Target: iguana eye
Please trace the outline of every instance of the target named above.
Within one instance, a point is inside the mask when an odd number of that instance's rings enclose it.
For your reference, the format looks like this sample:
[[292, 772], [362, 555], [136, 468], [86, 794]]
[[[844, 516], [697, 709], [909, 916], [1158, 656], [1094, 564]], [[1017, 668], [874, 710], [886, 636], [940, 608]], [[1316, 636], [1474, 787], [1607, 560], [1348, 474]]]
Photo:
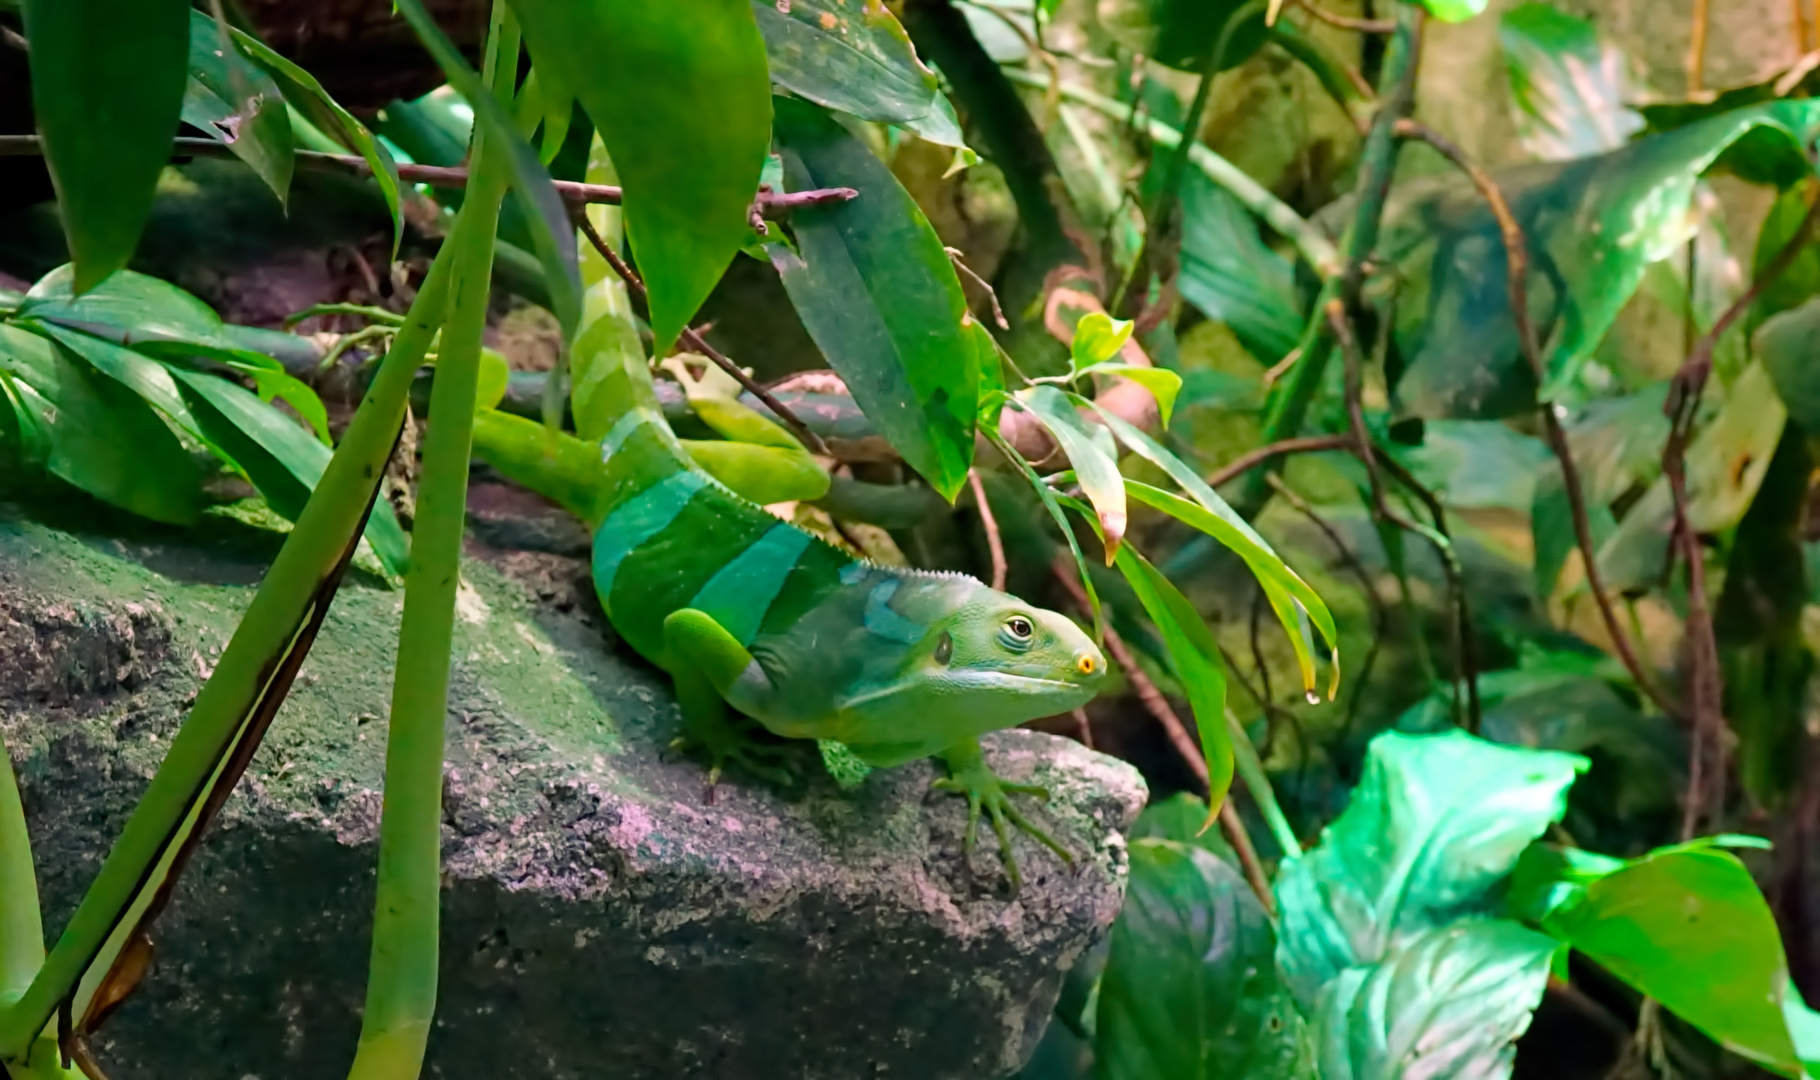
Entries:
[[933, 657], [936, 663], [945, 665], [950, 662], [953, 650], [953, 641], [951, 636], [947, 631], [943, 631], [940, 635], [934, 650]]

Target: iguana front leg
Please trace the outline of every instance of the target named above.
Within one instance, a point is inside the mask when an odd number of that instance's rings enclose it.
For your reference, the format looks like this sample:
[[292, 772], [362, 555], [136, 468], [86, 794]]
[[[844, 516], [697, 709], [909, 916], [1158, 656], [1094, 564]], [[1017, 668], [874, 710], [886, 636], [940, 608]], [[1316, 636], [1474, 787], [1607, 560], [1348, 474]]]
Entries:
[[970, 865], [982, 808], [987, 814], [1000, 844], [1001, 856], [1015, 894], [1021, 887], [1022, 879], [1006, 827], [1007, 821], [1043, 844], [1069, 865], [1074, 864], [1070, 853], [1016, 809], [1008, 797], [1013, 794], [1023, 794], [1046, 800], [1049, 792], [1040, 786], [1015, 784], [1004, 781], [987, 765], [978, 739], [969, 739], [946, 750], [940, 755], [951, 776], [934, 781], [933, 788], [962, 794], [968, 801], [968, 817], [963, 848]]
[[709, 758], [709, 786], [716, 784], [723, 768], [729, 762], [763, 779], [786, 784], [791, 778], [786, 748], [767, 744], [754, 737], [760, 726], [755, 721], [732, 714], [727, 705], [728, 696], [739, 691], [758, 696], [769, 690], [768, 680], [747, 649], [711, 616], [697, 609], [683, 609], [670, 614], [664, 622], [665, 654], [661, 665], [671, 674], [686, 733], [678, 742], [703, 749]]

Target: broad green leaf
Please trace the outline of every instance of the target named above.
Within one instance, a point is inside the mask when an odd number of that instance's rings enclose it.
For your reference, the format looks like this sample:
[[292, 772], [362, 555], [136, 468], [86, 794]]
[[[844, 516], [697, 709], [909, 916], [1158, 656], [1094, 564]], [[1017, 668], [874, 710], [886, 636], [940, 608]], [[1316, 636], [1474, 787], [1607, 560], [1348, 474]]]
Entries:
[[1096, 514], [1109, 566], [1113, 562], [1128, 525], [1124, 481], [1118, 469], [1116, 450], [1103, 428], [1088, 423], [1077, 410], [1085, 401], [1049, 385], [1040, 385], [1020, 393], [1017, 399], [1054, 438], [1071, 465]]
[[1076, 325], [1071, 346], [1071, 352], [1075, 371], [1079, 373], [1096, 365], [1110, 362], [1122, 351], [1132, 334], [1134, 323], [1128, 320], [1114, 320], [1105, 312], [1095, 311], [1082, 316]]
[[512, 0], [535, 65], [573, 89], [593, 121], [621, 176], [626, 227], [636, 262], [647, 283], [656, 355], [665, 356], [748, 236], [747, 215], [769, 147], [771, 100], [764, 45], [749, 0], [671, 0], [662, 4], [628, 3], [617, 0]]
[[0, 399], [4, 400], [7, 409], [0, 416], [7, 418], [7, 423], [0, 426], [0, 445], [11, 444], [17, 450], [12, 462], [30, 467], [41, 467], [48, 459], [51, 446], [47, 426], [40, 414], [42, 398], [18, 380], [8, 367], [0, 366]]
[[75, 290], [82, 293], [125, 265], [133, 254], [153, 200], [158, 177], [170, 157], [182, 102], [189, 45], [190, 5], [182, 0], [27, 0], [23, 5], [24, 30], [31, 45], [33, 105], [75, 270]]
[[115, 380], [142, 398], [179, 431], [207, 444], [206, 437], [198, 426], [178, 391], [168, 368], [128, 348], [73, 330], [52, 324], [27, 324], [27, 327], [42, 333], [91, 365], [97, 371]]
[[234, 28], [232, 32], [235, 41], [248, 57], [272, 75], [289, 103], [318, 128], [364, 159], [386, 203], [393, 225], [393, 254], [395, 258], [403, 233], [403, 219], [399, 193], [400, 183], [396, 163], [367, 127], [331, 98], [318, 81], [305, 70], [249, 34]]
[[1766, 269], [1783, 251], [1805, 219], [1813, 199], [1820, 195], [1820, 184], [1808, 181], [1790, 187], [1778, 196], [1758, 233], [1751, 269], [1752, 280], [1763, 283], [1751, 309], [1749, 325], [1754, 328], [1772, 315], [1795, 308], [1820, 292], [1820, 246], [1808, 241], [1780, 275], [1773, 280], [1766, 280]]
[[948, 255], [925, 216], [883, 162], [815, 105], [781, 98], [776, 101], [777, 134], [790, 191], [841, 186], [856, 188], [860, 196], [847, 202], [800, 209], [791, 214], [798, 250], [773, 243], [770, 256], [805, 327], [861, 408], [909, 464], [946, 498], [955, 498], [971, 465], [979, 397], [979, 362], [965, 325], [966, 303]]
[[1790, 990], [1785, 956], [1774, 917], [1747, 869], [1735, 856], [1708, 846], [1657, 852], [1587, 884], [1578, 901], [1549, 916], [1543, 924], [1552, 933], [1737, 1054], [1778, 1071], [1798, 1075], [1802, 1072], [1784, 1017], [1785, 994]]
[[[580, 289], [575, 233], [564, 205], [538, 155], [520, 135], [503, 105], [489, 92], [458, 51], [425, 12], [419, 0], [396, 0], [396, 5], [455, 88], [470, 104], [490, 143], [503, 149], [511, 170], [511, 188], [530, 231], [550, 296], [551, 308], [563, 330], [565, 344], [573, 340], [580, 318]], [[548, 75], [565, 86], [574, 85], [572, 69], [553, 62]], [[657, 294], [650, 267], [645, 271], [655, 305]]]
[[1280, 910], [1279, 962], [1301, 1001], [1311, 1004], [1327, 984], [1349, 968], [1399, 962], [1398, 956], [1431, 930], [1445, 934], [1456, 920], [1497, 910], [1498, 890], [1526, 846], [1564, 813], [1568, 788], [1589, 763], [1579, 755], [1499, 746], [1458, 731], [1416, 737], [1389, 731], [1371, 740], [1362, 777], [1345, 811], [1327, 827], [1317, 848], [1282, 864], [1275, 884]]
[[43, 276], [30, 289], [17, 315], [98, 334], [123, 345], [134, 346], [150, 341], [180, 342], [207, 345], [225, 345], [222, 320], [211, 308], [193, 295], [165, 281], [129, 270], [120, 271], [79, 297], [73, 295], [73, 267], [66, 263]]
[[1777, 395], [1787, 408], [1788, 416], [1809, 433], [1820, 432], [1820, 365], [1814, 362], [1820, 355], [1820, 297], [1815, 297], [1792, 309], [1775, 314], [1765, 320], [1753, 336], [1752, 348], [1772, 381]]
[[224, 362], [233, 370], [251, 379], [261, 401], [282, 400], [289, 404], [308, 425], [324, 446], [332, 446], [326, 407], [312, 387], [291, 375], [277, 360], [256, 353], [241, 353]]
[[[1119, 42], [1168, 67], [1197, 72], [1204, 69], [1229, 18], [1246, 6], [1249, 0], [1097, 0], [1098, 23]], [[1244, 24], [1234, 32], [1219, 63], [1220, 72], [1239, 65], [1256, 53], [1268, 36], [1262, 7], [1250, 12]]]
[[1480, 14], [1486, 7], [1488, 0], [1420, 0], [1423, 7], [1434, 17], [1444, 22], [1460, 22]]
[[1130, 880], [1126, 900], [1111, 933], [1112, 948], [1101, 982], [1095, 1038], [1097, 1080], [1177, 1080], [1194, 1077], [1243, 1077], [1253, 1080], [1313, 1077], [1304, 1025], [1292, 998], [1278, 979], [1273, 958], [1275, 939], [1268, 917], [1238, 870], [1198, 845], [1142, 838], [1130, 846]]
[[[1688, 524], [1699, 533], [1719, 532], [1737, 524], [1749, 507], [1769, 467], [1787, 415], [1765, 363], [1754, 362], [1724, 390], [1724, 403], [1716, 415], [1699, 429], [1688, 447], [1686, 462]], [[1622, 590], [1647, 585], [1659, 576], [1673, 524], [1673, 507], [1667, 477], [1658, 477], [1625, 515], [1610, 539], [1600, 546], [1597, 557], [1608, 589]]]
[[[1205, 848], [1223, 861], [1232, 862], [1235, 858], [1230, 847], [1218, 830], [1203, 830], [1202, 826], [1209, 817], [1209, 808], [1204, 800], [1188, 792], [1178, 792], [1171, 796], [1153, 801], [1146, 806], [1129, 832], [1128, 838], [1133, 841], [1146, 838], [1169, 841]], [[1269, 962], [1274, 966], [1274, 956]]]
[[1150, 391], [1157, 401], [1161, 423], [1167, 427], [1183, 384], [1182, 376], [1173, 371], [1163, 368], [1114, 362], [1095, 364], [1079, 372], [1078, 375], [1095, 375], [1126, 378], [1143, 386]]
[[1472, 920], [1430, 928], [1416, 935], [1381, 963], [1347, 969], [1326, 986], [1313, 1016], [1321, 1080], [1399, 1080], [1416, 1077], [1444, 1077], [1462, 1080], [1503, 1080], [1511, 1075], [1515, 1060], [1515, 1041], [1527, 1028], [1544, 991], [1558, 943], [1546, 936], [1507, 920]]
[[864, 3], [857, 6], [837, 0], [794, 0], [781, 6], [772, 0], [752, 0], [751, 5], [766, 47], [771, 81], [800, 97], [869, 121], [906, 125], [934, 111], [940, 93], [934, 74], [920, 62], [907, 33], [884, 4]]
[[[1564, 478], [1558, 463], [1551, 463], [1538, 470], [1530, 513], [1533, 548], [1532, 577], [1537, 599], [1546, 601], [1554, 594], [1561, 573], [1579, 544]], [[1594, 501], [1586, 494], [1588, 525], [1595, 551], [1617, 530], [1616, 519], [1605, 502]]]
[[1180, 194], [1183, 229], [1177, 287], [1183, 298], [1211, 319], [1226, 324], [1249, 352], [1263, 363], [1274, 364], [1295, 347], [1301, 335], [1304, 321], [1291, 261], [1272, 250], [1263, 242], [1256, 219], [1226, 190], [1212, 183], [1197, 169], [1186, 172]]
[[193, 524], [202, 510], [201, 478], [193, 459], [167, 425], [140, 396], [114, 380], [102, 375], [46, 338], [9, 325], [0, 325], [0, 366], [7, 369], [32, 404], [50, 439], [46, 466], [52, 474], [105, 501], [150, 519], [180, 525]]
[[1499, 33], [1521, 142], [1531, 155], [1542, 160], [1566, 160], [1618, 149], [1644, 124], [1642, 118], [1625, 104], [1631, 96], [1623, 52], [1601, 40], [1590, 21], [1567, 14], [1546, 3], [1528, 2], [1502, 14]]
[[[1577, 383], [1582, 366], [1642, 281], [1647, 265], [1684, 249], [1697, 179], [1732, 145], [1747, 136], [1777, 145], [1806, 145], [1820, 124], [1820, 99], [1802, 99], [1742, 109], [1667, 133], [1648, 136], [1599, 156], [1519, 167], [1496, 176], [1530, 245], [1529, 309], [1546, 352], [1547, 384], [1541, 399], [1556, 401]], [[1529, 411], [1538, 397], [1533, 375], [1519, 351], [1508, 302], [1506, 267], [1497, 226], [1475, 189], [1451, 173], [1410, 182], [1392, 194], [1378, 255], [1397, 266], [1396, 309], [1383, 312], [1393, 323], [1393, 346], [1404, 368], [1393, 393], [1399, 415], [1433, 418], [1492, 419]]]
[[[199, 372], [171, 369], [181, 395], [207, 441], [231, 455], [230, 462], [259, 491], [274, 511], [288, 520], [296, 521], [328, 464], [332, 452], [295, 423], [246, 390], [222, 378]], [[364, 534], [389, 572], [402, 575], [408, 558], [408, 542], [388, 502], [382, 498], [375, 503]]]
[[1554, 459], [1542, 440], [1518, 432], [1501, 422], [1437, 420], [1424, 423], [1421, 444], [1400, 454], [1416, 478], [1436, 491], [1448, 506], [1464, 509], [1502, 508], [1526, 513], [1534, 502], [1538, 476], [1544, 465]]
[[190, 12], [188, 77], [182, 103], [181, 120], [225, 145], [269, 186], [282, 204], [287, 202], [294, 163], [294, 142], [286, 103], [275, 81], [267, 72], [248, 61], [235, 44], [226, 27], [194, 7]]

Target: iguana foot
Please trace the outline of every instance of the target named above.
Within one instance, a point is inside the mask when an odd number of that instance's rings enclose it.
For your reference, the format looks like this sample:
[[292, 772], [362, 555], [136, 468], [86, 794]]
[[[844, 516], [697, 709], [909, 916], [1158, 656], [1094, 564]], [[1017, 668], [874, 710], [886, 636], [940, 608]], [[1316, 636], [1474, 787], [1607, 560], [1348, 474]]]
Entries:
[[950, 777], [935, 780], [933, 789], [961, 794], [968, 799], [968, 817], [963, 846], [964, 857], [969, 866], [977, 838], [977, 828], [983, 810], [988, 817], [999, 842], [1001, 856], [1014, 895], [1021, 889], [1022, 876], [1013, 851], [1007, 823], [1028, 834], [1053, 852], [1067, 865], [1073, 866], [1072, 855], [1045, 831], [1033, 823], [1011, 802], [1010, 795], [1028, 795], [1046, 801], [1050, 795], [1046, 789], [1035, 785], [1014, 784], [1003, 780], [987, 765], [977, 742], [970, 742], [945, 752], [942, 756], [950, 771]]
[[708, 784], [710, 796], [727, 766], [731, 765], [757, 778], [779, 785], [790, 785], [798, 776], [792, 748], [787, 745], [765, 741], [763, 727], [750, 720], [730, 718], [717, 723], [692, 723], [684, 735], [672, 741], [671, 748], [681, 752], [698, 754], [708, 761]]

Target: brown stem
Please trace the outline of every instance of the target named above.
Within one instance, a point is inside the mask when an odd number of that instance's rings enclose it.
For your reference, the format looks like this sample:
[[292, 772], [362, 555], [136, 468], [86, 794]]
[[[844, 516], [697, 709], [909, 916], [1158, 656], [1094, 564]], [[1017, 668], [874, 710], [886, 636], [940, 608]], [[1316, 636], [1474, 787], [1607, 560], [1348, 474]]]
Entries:
[[[1120, 666], [1141, 703], [1161, 725], [1175, 750], [1199, 781], [1203, 792], [1207, 792], [1210, 778], [1207, 764], [1194, 739], [1162, 693], [1144, 672], [1122, 637], [1109, 626], [1105, 628], [1104, 640], [1107, 650]], [[1230, 800], [1222, 804], [1220, 815], [1222, 830], [1239, 860], [1246, 877], [1266, 910], [1274, 920], [1276, 915], [1275, 900], [1256, 852]], [[1073, 565], [1059, 558], [1054, 567], [1054, 575], [1082, 611], [1089, 610], [1088, 599], [1075, 578]], [[1210, 717], [1207, 722], [1220, 723], [1224, 718]]]
[[[1558, 462], [1587, 583], [1614, 648], [1636, 687], [1669, 716], [1680, 716], [1681, 708], [1646, 672], [1602, 580], [1581, 476], [1556, 410], [1545, 402], [1541, 409], [1547, 443]], [[1526, 237], [1498, 183], [1449, 139], [1421, 122], [1406, 120], [1398, 122], [1398, 135], [1423, 140], [1468, 176], [1486, 203], [1498, 225], [1506, 252], [1508, 299], [1521, 350], [1533, 373], [1539, 388], [1546, 383], [1547, 371], [1527, 302], [1528, 251]]]
[[969, 480], [988, 545], [992, 571], [991, 588], [1002, 592], [1006, 587], [1008, 567], [999, 529], [984, 488], [983, 482], [977, 469], [969, 469]]
[[1095, 749], [1090, 720], [1084, 708], [1077, 707], [1071, 711], [1077, 725], [1079, 740], [1087, 749]]
[[1261, 463], [1281, 455], [1342, 449], [1349, 450], [1355, 445], [1355, 439], [1349, 435], [1331, 435], [1288, 438], [1249, 451], [1225, 465], [1207, 478], [1209, 486], [1217, 488], [1247, 473]]
[[1338, 27], [1363, 33], [1388, 34], [1395, 31], [1395, 23], [1390, 20], [1365, 19], [1346, 16], [1324, 10], [1310, 0], [1296, 0], [1296, 6], [1323, 22]]
[[984, 292], [989, 301], [996, 325], [1003, 331], [1009, 331], [1011, 327], [1001, 305], [994, 287], [964, 262], [963, 253], [956, 247], [944, 247], [946, 252], [955, 268], [961, 276], [972, 282]]
[[[694, 328], [684, 328], [679, 338], [692, 350], [707, 357], [736, 380], [788, 426], [810, 452], [826, 456], [831, 453], [824, 442], [772, 394], [711, 345]], [[600, 235], [583, 213], [577, 212], [574, 216], [575, 224], [637, 297], [648, 304], [646, 288], [639, 276]]]
[[1790, 9], [1791, 21], [1791, 26], [1797, 54], [1802, 54], [1809, 51], [1807, 23], [1804, 7], [1804, 0], [1788, 0]]
[[1704, 65], [1708, 26], [1708, 0], [1692, 0], [1691, 32], [1687, 62], [1687, 90], [1690, 95], [1699, 94], [1703, 89]]

